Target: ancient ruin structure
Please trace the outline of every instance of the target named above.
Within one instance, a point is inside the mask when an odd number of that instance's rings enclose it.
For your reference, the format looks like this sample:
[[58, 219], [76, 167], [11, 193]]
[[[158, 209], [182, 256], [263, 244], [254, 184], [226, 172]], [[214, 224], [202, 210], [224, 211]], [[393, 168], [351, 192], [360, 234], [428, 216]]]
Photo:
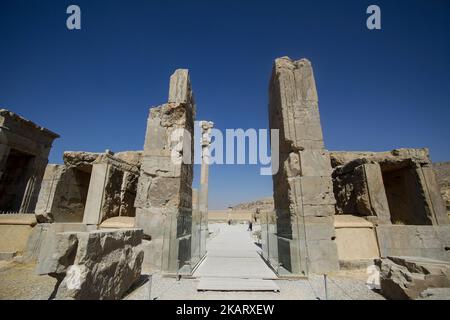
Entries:
[[320, 121], [317, 92], [311, 63], [305, 59], [294, 61], [287, 57], [275, 59], [269, 90], [269, 121], [271, 129], [279, 129], [280, 170], [273, 177], [274, 199], [276, 218], [276, 237], [264, 246], [271, 263], [280, 273], [303, 275], [338, 270], [338, 262], [333, 221], [335, 200], [332, 187], [330, 156], [324, 146]]
[[[64, 152], [63, 164], [46, 164], [53, 140], [59, 136], [6, 110], [0, 110], [0, 212], [15, 212], [0, 215], [0, 258], [37, 263], [37, 272], [55, 277], [58, 281], [53, 297], [60, 299], [120, 299], [140, 276], [142, 264], [166, 275], [196, 275], [192, 272], [206, 256], [206, 244], [209, 233], [208, 221], [252, 221], [261, 223], [261, 240], [264, 257], [278, 276], [303, 276], [326, 273], [342, 269], [367, 267], [376, 261], [381, 270], [381, 289], [388, 298], [416, 298], [433, 286], [450, 287], [450, 220], [442, 196], [448, 196], [450, 167], [447, 163], [432, 165], [427, 149], [397, 149], [387, 152], [345, 152], [325, 150], [320, 119], [316, 86], [311, 63], [305, 59], [294, 61], [286, 56], [275, 60], [269, 87], [269, 128], [279, 130], [279, 141], [271, 141], [273, 152], [279, 152], [280, 168], [273, 178], [273, 197], [237, 206], [229, 210], [208, 211], [208, 187], [212, 122], [200, 121], [201, 172], [199, 189], [193, 189], [195, 105], [188, 70], [180, 69], [171, 75], [168, 102], [149, 110], [143, 151], [93, 153], [89, 152]], [[220, 278], [213, 284], [222, 283]]]
[[206, 254], [206, 240], [209, 232], [208, 229], [208, 186], [210, 158], [211, 132], [214, 124], [208, 121], [200, 121], [199, 125], [201, 129], [201, 148], [202, 146], [201, 155], [201, 165], [200, 186], [198, 200], [199, 212], [201, 221], [200, 222], [200, 239], [199, 256], [202, 257]]
[[362, 217], [374, 223], [377, 238], [381, 257], [396, 256], [411, 256], [450, 261], [450, 223], [427, 149], [397, 149], [390, 152], [331, 152], [331, 161], [334, 169], [333, 173], [334, 191], [337, 202], [336, 207], [337, 214], [349, 214]]
[[70, 152], [64, 152], [64, 165], [47, 165], [36, 209], [36, 215], [41, 222], [75, 223], [83, 223], [87, 225], [98, 225], [110, 217], [125, 216], [135, 217], [134, 203], [136, 196], [137, 181], [139, 176], [140, 152], [126, 152], [114, 154], [108, 151], [104, 153]]
[[288, 58], [276, 59], [271, 81], [269, 107], [271, 128], [280, 129], [280, 139], [279, 143], [281, 164], [280, 171], [274, 177], [274, 193], [275, 217], [267, 213], [263, 218], [263, 244], [265, 257], [282, 274], [286, 269], [293, 274], [319, 273], [337, 269], [339, 264], [343, 268], [371, 264], [375, 259], [396, 255], [405, 255], [449, 261], [450, 233], [449, 221], [428, 153], [427, 149], [397, 149], [390, 152], [328, 152], [324, 150], [317, 103], [317, 95], [311, 65], [307, 60], [293, 61]]
[[200, 184], [200, 190], [193, 189], [192, 198], [192, 218], [191, 241], [191, 266], [197, 265], [206, 254], [206, 243], [209, 232], [208, 227], [208, 179], [210, 159], [210, 152], [209, 148], [211, 143], [211, 130], [213, 127], [213, 123], [206, 121], [199, 121], [198, 124], [200, 128], [201, 163]]
[[370, 220], [380, 224], [427, 225], [439, 225], [448, 224], [449, 222], [427, 149], [397, 149], [390, 152], [331, 152], [331, 159], [334, 169], [333, 173], [335, 194], [337, 201], [337, 213], [350, 213], [366, 217]]
[[48, 156], [54, 140], [60, 136], [55, 133], [37, 125], [32, 122], [21, 117], [14, 113], [4, 109], [0, 109], [0, 212], [10, 212], [33, 213], [35, 208], [41, 183], [48, 160]]
[[145, 261], [168, 273], [190, 273], [192, 214], [193, 142], [195, 105], [187, 69], [179, 69], [170, 78], [169, 100], [166, 104], [150, 109], [137, 193], [135, 202], [136, 212], [136, 226], [143, 229], [146, 237], [150, 240], [145, 249]]
[[437, 181], [439, 185], [444, 202], [446, 206], [447, 213], [450, 217], [450, 162], [443, 162], [439, 163], [434, 163], [433, 166], [434, 170], [436, 174]]

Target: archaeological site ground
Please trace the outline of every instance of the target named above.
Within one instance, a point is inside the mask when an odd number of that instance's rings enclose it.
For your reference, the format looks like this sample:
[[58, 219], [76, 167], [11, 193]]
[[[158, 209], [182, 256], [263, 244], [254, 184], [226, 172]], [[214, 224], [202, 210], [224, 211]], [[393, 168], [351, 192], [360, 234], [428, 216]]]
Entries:
[[[107, 25], [92, 20], [98, 6], [81, 2], [70, 9], [60, 4], [19, 6], [2, 0], [0, 19], [12, 29], [1, 31], [12, 43], [0, 63], [11, 77], [6, 82], [0, 70], [0, 228], [0, 300], [258, 300], [261, 305], [227, 312], [270, 314], [270, 300], [450, 300], [450, 164], [448, 119], [450, 74], [449, 47], [438, 46], [425, 60], [431, 65], [433, 54], [446, 63], [441, 71], [402, 69], [408, 82], [391, 81], [390, 66], [376, 76], [384, 61], [368, 71], [368, 79], [357, 76], [364, 60], [339, 60], [340, 42], [335, 51], [314, 49], [315, 40], [290, 46], [297, 39], [269, 33], [266, 42], [251, 31], [248, 39], [235, 40], [226, 37], [237, 31], [230, 25], [226, 28], [207, 17], [202, 23], [199, 15], [189, 22], [198, 4], [179, 4], [167, 26], [141, 31], [139, 7], [119, 9], [113, 4], [110, 10], [117, 21], [135, 26], [135, 32], [104, 33]], [[55, 15], [49, 13], [46, 28], [62, 28], [51, 36], [68, 38], [85, 46], [76, 51], [82, 58], [42, 37], [43, 45], [34, 32], [37, 58], [27, 58], [21, 33], [30, 30], [5, 17], [32, 9], [62, 11], [62, 26], [54, 26]], [[351, 20], [359, 9], [361, 22], [348, 23], [371, 41], [392, 42], [390, 15], [398, 9], [383, 2], [369, 9], [367, 4], [345, 4]], [[295, 13], [273, 13], [272, 6], [253, 7], [255, 17], [274, 16], [274, 23], [306, 26], [294, 19]], [[251, 56], [214, 51], [216, 35], [237, 52], [252, 43], [258, 48]], [[369, 100], [374, 96], [396, 102], [402, 110], [373, 109]], [[264, 146], [269, 146], [268, 161], [249, 174], [254, 154], [259, 150], [259, 161]], [[209, 315], [210, 309], [194, 309], [182, 304], [173, 313]], [[62, 71], [60, 61], [51, 62], [57, 54], [65, 56], [79, 67]], [[436, 21], [428, 28], [447, 26], [437, 8], [427, 8]], [[264, 67], [257, 77], [244, 67], [253, 59]], [[42, 63], [49, 74], [40, 74], [40, 81], [29, 73]], [[248, 110], [240, 105], [223, 108], [225, 101], [247, 100]], [[236, 176], [221, 170], [229, 166], [242, 167]], [[235, 24], [252, 29], [238, 13]], [[151, 51], [137, 49], [146, 41], [153, 42]], [[80, 73], [88, 84], [70, 82]], [[140, 69], [151, 78], [132, 78]], [[253, 118], [263, 118], [261, 127], [253, 128]], [[229, 132], [235, 132], [229, 158]], [[353, 50], [358, 50], [359, 35], [354, 35]], [[398, 61], [411, 60], [414, 66], [416, 56], [404, 56]], [[201, 48], [195, 30], [208, 45]], [[168, 8], [161, 8], [161, 20], [166, 18]], [[72, 110], [70, 96], [81, 109]], [[37, 104], [29, 106], [28, 91]], [[370, 73], [382, 80], [375, 86]], [[40, 111], [32, 109], [45, 103], [50, 104]], [[140, 94], [147, 104], [135, 101]], [[201, 69], [196, 59], [195, 55], [201, 55]], [[215, 30], [206, 33], [207, 23]], [[425, 4], [415, 3], [419, 12]], [[332, 43], [332, 29], [326, 37]], [[217, 56], [207, 56], [210, 48]], [[366, 88], [355, 93], [351, 88]], [[184, 36], [171, 38], [176, 32]]]

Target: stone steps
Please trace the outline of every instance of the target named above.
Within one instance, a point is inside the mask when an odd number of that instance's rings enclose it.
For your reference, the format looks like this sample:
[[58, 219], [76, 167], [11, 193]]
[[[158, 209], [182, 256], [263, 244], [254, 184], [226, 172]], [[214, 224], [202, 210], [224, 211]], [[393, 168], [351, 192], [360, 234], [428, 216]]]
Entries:
[[197, 287], [197, 291], [262, 291], [279, 292], [280, 290], [279, 286], [272, 280], [254, 279], [230, 278], [225, 277], [221, 278], [217, 277], [213, 278], [205, 277], [201, 278]]

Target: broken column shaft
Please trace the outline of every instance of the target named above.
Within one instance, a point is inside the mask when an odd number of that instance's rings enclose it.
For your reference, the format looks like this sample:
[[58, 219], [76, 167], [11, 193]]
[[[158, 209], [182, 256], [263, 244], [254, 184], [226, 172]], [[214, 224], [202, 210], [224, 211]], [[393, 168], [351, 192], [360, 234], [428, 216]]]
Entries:
[[[286, 56], [275, 60], [269, 91], [269, 115], [270, 129], [279, 129], [279, 138], [280, 168], [273, 178], [275, 207], [277, 219], [277, 237], [278, 255], [275, 259], [279, 264], [279, 269], [292, 274], [322, 273], [338, 269], [338, 262], [333, 222], [335, 200], [332, 188], [330, 157], [324, 146], [318, 106], [318, 98], [311, 63], [305, 59], [293, 61]], [[276, 142], [272, 140], [272, 149]]]

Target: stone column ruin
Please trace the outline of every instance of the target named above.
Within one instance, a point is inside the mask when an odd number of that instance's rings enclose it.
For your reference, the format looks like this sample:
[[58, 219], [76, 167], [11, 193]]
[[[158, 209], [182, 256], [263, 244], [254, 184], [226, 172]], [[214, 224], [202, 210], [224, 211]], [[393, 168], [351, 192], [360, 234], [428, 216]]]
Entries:
[[191, 88], [188, 70], [179, 69], [170, 77], [169, 101], [165, 104], [150, 109], [147, 125], [146, 135], [137, 194], [135, 202], [136, 212], [136, 226], [143, 229], [145, 236], [149, 241], [145, 249], [145, 261], [167, 273], [173, 274], [177, 273], [190, 272], [191, 245], [192, 203], [193, 158], [193, 141], [195, 105]]
[[211, 135], [211, 131], [214, 125], [213, 122], [205, 121], [200, 121], [201, 133], [201, 160], [202, 158], [201, 167], [200, 186], [198, 203], [200, 216], [201, 220], [200, 252], [200, 256], [206, 255], [206, 242], [209, 231], [208, 228], [208, 179], [209, 173], [210, 155]]
[[330, 157], [324, 146], [318, 106], [318, 97], [311, 63], [305, 59], [294, 61], [287, 57], [275, 59], [269, 90], [269, 121], [271, 129], [279, 129], [280, 170], [273, 177], [274, 198], [276, 215], [278, 257], [276, 259], [279, 265], [275, 266], [281, 274], [306, 275], [310, 273], [324, 273], [339, 269], [333, 222], [335, 199], [333, 193]]

